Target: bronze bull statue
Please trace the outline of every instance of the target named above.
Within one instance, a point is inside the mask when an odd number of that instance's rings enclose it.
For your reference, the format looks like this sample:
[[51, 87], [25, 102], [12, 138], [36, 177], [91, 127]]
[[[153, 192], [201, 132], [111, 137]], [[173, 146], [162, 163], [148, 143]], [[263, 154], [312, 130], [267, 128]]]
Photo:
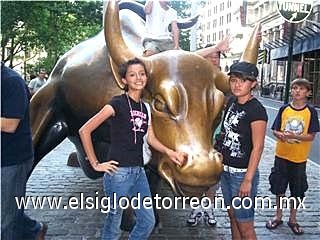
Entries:
[[[191, 196], [199, 196], [211, 186], [217, 183], [222, 169], [222, 156], [213, 148], [212, 139], [212, 134], [219, 121], [224, 99], [224, 92], [228, 90], [228, 77], [206, 60], [197, 54], [180, 50], [172, 50], [147, 57], [139, 57], [145, 62], [149, 72], [150, 76], [144, 95], [145, 99], [151, 106], [153, 127], [157, 138], [170, 148], [186, 152], [189, 157], [182, 167], [176, 166], [163, 155], [154, 154], [152, 165], [157, 167], [158, 172], [168, 183], [176, 194]], [[112, 96], [120, 94], [123, 87], [117, 72], [118, 66], [133, 57], [142, 55], [141, 39], [143, 34], [144, 22], [138, 15], [128, 10], [122, 10], [119, 17], [118, 2], [110, 1], [107, 8], [104, 21], [104, 38], [102, 33], [76, 46], [64, 55], [58, 62], [52, 72], [47, 83], [33, 96], [30, 107], [33, 142], [35, 149], [35, 165], [49, 152], [67, 137], [73, 142], [77, 150], [77, 155], [80, 165], [85, 173], [89, 178], [96, 178], [102, 175], [93, 170], [85, 157], [84, 151], [79, 138], [78, 131], [81, 126], [111, 100]], [[106, 161], [110, 139], [109, 134], [109, 126], [107, 122], [94, 132], [93, 141], [96, 154], [100, 162]], [[242, 57], [244, 61], [255, 63], [257, 58], [258, 44], [254, 32]]]

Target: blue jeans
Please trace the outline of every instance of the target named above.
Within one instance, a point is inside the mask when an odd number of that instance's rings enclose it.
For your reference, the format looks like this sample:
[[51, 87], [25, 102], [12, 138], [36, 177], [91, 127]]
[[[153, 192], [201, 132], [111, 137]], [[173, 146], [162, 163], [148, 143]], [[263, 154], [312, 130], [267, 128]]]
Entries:
[[[240, 186], [244, 179], [246, 172], [238, 173], [231, 173], [224, 171], [221, 176], [221, 188], [224, 199], [224, 203], [232, 207], [232, 199], [239, 196], [238, 194], [239, 192]], [[247, 209], [249, 205], [249, 201], [247, 200], [242, 202], [245, 204], [245, 208], [241, 207], [240, 209], [233, 208], [236, 220], [239, 222], [249, 222], [254, 220], [254, 202], [255, 204], [254, 198], [257, 194], [257, 189], [259, 181], [259, 171], [257, 170], [252, 182], [251, 192], [250, 196], [252, 207]], [[240, 205], [240, 200], [235, 200], [234, 205], [238, 208]]]
[[[155, 225], [155, 219], [153, 209], [152, 207], [148, 209], [143, 207], [143, 197], [151, 197], [150, 188], [146, 176], [145, 171], [143, 167], [120, 167], [116, 173], [111, 176], [105, 172], [104, 177], [104, 189], [106, 196], [110, 196], [110, 211], [107, 215], [105, 221], [102, 239], [105, 240], [112, 240], [119, 239], [120, 235], [120, 227], [123, 210], [118, 204], [118, 199], [121, 197], [126, 197], [130, 198], [136, 196], [140, 192], [140, 208], [134, 209], [136, 217], [136, 223], [133, 229], [129, 235], [129, 239], [141, 240], [148, 239]], [[116, 192], [116, 199], [112, 198]], [[116, 207], [113, 207], [114, 203]]]
[[4, 240], [31, 239], [35, 239], [41, 228], [40, 224], [36, 221], [31, 219], [24, 213], [24, 209], [18, 209], [16, 204], [15, 197], [25, 197], [27, 177], [30, 170], [32, 166], [32, 159], [22, 164], [16, 165], [11, 166], [1, 167], [1, 239]]

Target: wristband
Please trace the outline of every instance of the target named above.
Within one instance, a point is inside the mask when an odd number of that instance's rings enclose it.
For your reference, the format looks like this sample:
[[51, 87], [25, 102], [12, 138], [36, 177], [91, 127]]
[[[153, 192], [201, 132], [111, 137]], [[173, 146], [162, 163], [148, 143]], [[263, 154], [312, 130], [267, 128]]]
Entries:
[[90, 163], [93, 167], [98, 165], [99, 163], [99, 161], [94, 161], [94, 162], [89, 160], [89, 158], [87, 157], [85, 157], [86, 160], [90, 162]]

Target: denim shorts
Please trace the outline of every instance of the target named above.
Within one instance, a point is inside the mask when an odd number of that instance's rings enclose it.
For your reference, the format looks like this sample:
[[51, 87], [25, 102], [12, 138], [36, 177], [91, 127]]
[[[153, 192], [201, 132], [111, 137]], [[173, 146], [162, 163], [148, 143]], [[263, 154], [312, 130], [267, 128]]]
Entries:
[[[221, 188], [224, 199], [225, 206], [232, 206], [232, 202], [233, 198], [238, 197], [240, 186], [244, 179], [246, 172], [232, 173], [224, 171], [221, 176]], [[234, 203], [235, 208], [233, 208], [236, 220], [239, 222], [249, 222], [254, 220], [254, 198], [257, 194], [257, 189], [259, 181], [259, 171], [257, 170], [255, 175], [252, 181], [252, 186], [250, 198], [252, 200], [247, 200], [243, 201], [244, 207], [237, 209], [240, 203], [240, 200], [235, 200]], [[252, 205], [249, 209], [248, 207], [250, 203]]]

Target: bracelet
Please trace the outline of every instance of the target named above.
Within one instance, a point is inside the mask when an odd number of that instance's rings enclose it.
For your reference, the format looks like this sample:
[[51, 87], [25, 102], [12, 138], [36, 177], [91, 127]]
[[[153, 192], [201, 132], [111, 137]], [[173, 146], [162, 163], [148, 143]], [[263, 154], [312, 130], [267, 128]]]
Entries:
[[[97, 161], [95, 161], [93, 166], [95, 166], [99, 165], [99, 162]], [[91, 161], [90, 163], [92, 164]]]
[[98, 165], [99, 163], [99, 161], [94, 161], [94, 162], [89, 160], [89, 158], [87, 157], [85, 157], [86, 160], [90, 162], [90, 163], [93, 167]]

